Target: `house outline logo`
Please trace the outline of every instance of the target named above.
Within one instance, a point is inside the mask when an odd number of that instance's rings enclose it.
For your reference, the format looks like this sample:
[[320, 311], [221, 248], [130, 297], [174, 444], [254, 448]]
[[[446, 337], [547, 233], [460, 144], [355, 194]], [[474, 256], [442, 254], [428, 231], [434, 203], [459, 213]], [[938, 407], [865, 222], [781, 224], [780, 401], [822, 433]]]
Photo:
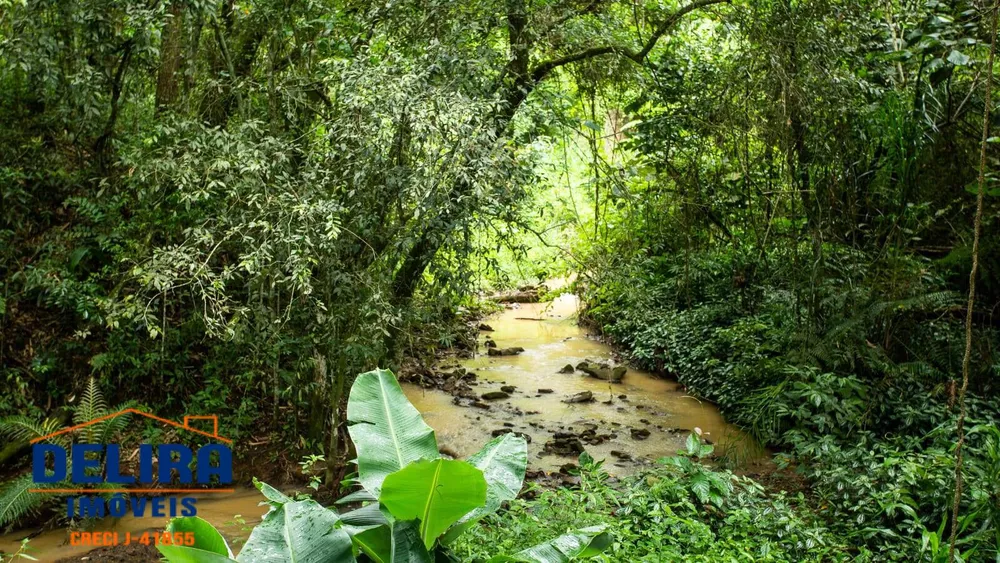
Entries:
[[[117, 412], [109, 414], [44, 435], [30, 440], [29, 444], [34, 445], [58, 436], [77, 431], [101, 422], [113, 419], [126, 414], [136, 414], [179, 429], [184, 430], [222, 442], [229, 446], [233, 444], [232, 440], [218, 434], [218, 415], [184, 415], [182, 424], [135, 408], [127, 408]], [[235, 488], [139, 488], [131, 487], [109, 488], [31, 488], [28, 492], [35, 493], [58, 494], [87, 494], [98, 493], [103, 494], [128, 493], [235, 493]], [[197, 420], [212, 420], [212, 433], [191, 426], [191, 422]]]

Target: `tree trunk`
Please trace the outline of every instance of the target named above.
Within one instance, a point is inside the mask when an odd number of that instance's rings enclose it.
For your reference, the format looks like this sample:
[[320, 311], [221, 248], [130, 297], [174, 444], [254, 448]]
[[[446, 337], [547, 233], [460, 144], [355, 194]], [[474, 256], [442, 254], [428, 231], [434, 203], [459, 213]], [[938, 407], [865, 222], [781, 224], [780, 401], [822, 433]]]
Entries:
[[178, 97], [180, 89], [179, 72], [181, 67], [185, 33], [184, 16], [184, 8], [182, 2], [176, 0], [170, 4], [169, 12], [170, 16], [164, 29], [159, 69], [158, 70], [155, 99], [156, 111], [160, 112], [174, 105]]

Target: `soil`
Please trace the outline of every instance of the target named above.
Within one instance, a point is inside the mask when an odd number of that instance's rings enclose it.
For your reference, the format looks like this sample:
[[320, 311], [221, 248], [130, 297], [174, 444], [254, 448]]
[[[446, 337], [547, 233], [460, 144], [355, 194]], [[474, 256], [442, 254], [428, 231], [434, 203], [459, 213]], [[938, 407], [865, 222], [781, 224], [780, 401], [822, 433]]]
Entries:
[[136, 543], [131, 544], [97, 548], [82, 555], [60, 559], [55, 563], [64, 563], [85, 561], [89, 563], [107, 563], [118, 562], [136, 563], [159, 562], [163, 558], [155, 546]]

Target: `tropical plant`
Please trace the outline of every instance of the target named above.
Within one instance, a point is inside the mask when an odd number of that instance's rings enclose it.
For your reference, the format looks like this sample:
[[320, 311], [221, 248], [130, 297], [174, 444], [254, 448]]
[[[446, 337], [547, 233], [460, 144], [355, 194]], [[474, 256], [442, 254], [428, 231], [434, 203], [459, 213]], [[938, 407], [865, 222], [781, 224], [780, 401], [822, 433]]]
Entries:
[[688, 437], [685, 443], [685, 450], [680, 455], [661, 459], [659, 462], [678, 468], [684, 476], [684, 484], [701, 504], [712, 504], [720, 508], [724, 501], [733, 490], [731, 476], [711, 470], [699, 462], [713, 453], [715, 447], [700, 440], [701, 429], [697, 428]]
[[[380, 563], [401, 562], [428, 562], [452, 558], [448, 548], [463, 532], [516, 497], [521, 488], [527, 464], [527, 444], [523, 438], [509, 433], [495, 438], [466, 461], [441, 458], [433, 431], [407, 399], [391, 371], [376, 370], [358, 375], [351, 390], [348, 405], [349, 430], [358, 454], [358, 483], [363, 488], [341, 500], [367, 502], [360, 508], [341, 514], [309, 499], [294, 500], [264, 483], [256, 483], [271, 508], [253, 532], [235, 560], [259, 562], [298, 561], [304, 562], [353, 561], [359, 557]], [[496, 555], [491, 562], [559, 563], [600, 553], [611, 542], [602, 525], [580, 529], [510, 555]], [[232, 552], [218, 531], [197, 516], [171, 520], [167, 533], [192, 532], [197, 539], [194, 545], [158, 545], [167, 561], [212, 563], [233, 560]]]
[[[32, 441], [41, 439], [46, 442], [67, 447], [74, 441], [92, 444], [107, 444], [126, 427], [131, 417], [129, 413], [101, 420], [80, 430], [80, 435], [74, 438], [68, 433], [51, 436], [65, 427], [58, 418], [47, 418], [39, 422], [24, 416], [13, 416], [0, 419], [0, 436], [13, 443], [20, 443], [26, 445]], [[42, 492], [31, 492], [32, 489], [55, 488], [58, 484], [35, 483], [30, 473], [25, 473], [6, 483], [0, 491], [0, 528], [11, 525], [38, 511], [53, 499], [52, 495]], [[72, 425], [79, 425], [133, 407], [136, 402], [130, 401], [109, 409], [95, 378], [91, 377], [81, 395], [80, 402], [73, 409]]]

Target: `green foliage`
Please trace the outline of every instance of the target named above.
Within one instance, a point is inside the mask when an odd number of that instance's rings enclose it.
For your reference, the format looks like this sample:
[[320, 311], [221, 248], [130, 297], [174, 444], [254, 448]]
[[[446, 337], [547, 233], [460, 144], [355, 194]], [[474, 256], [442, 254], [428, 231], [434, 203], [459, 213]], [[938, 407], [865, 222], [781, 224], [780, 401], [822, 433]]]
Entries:
[[485, 505], [487, 484], [482, 471], [466, 462], [438, 458], [434, 460], [421, 460], [413, 462], [386, 477], [378, 501], [398, 520], [419, 520], [419, 534], [427, 549], [431, 549], [439, 536], [466, 514]]
[[[74, 442], [94, 444], [108, 444], [121, 434], [131, 417], [130, 412], [101, 421], [78, 430], [76, 434], [65, 433], [54, 436], [49, 435], [59, 431], [66, 425], [58, 419], [48, 418], [40, 422], [25, 416], [11, 416], [0, 419], [0, 437], [4, 438], [9, 447], [26, 446], [33, 440], [44, 438], [45, 442], [67, 447]], [[29, 492], [33, 489], [58, 488], [59, 484], [35, 484], [30, 471], [0, 485], [0, 528], [9, 527], [39, 513], [41, 509], [54, 501], [57, 496], [43, 492]], [[136, 403], [132, 401], [109, 408], [95, 378], [90, 377], [78, 403], [73, 409], [72, 425], [77, 425], [133, 407]], [[101, 466], [91, 469], [92, 472], [102, 472], [105, 459], [101, 459]]]
[[[428, 562], [452, 556], [444, 543], [445, 536], [453, 541], [480, 519], [495, 513], [504, 501], [512, 500], [520, 489], [525, 472], [527, 444], [522, 437], [507, 435], [496, 438], [468, 462], [440, 458], [433, 433], [424, 432], [422, 419], [400, 390], [394, 375], [389, 370], [376, 370], [359, 375], [351, 391], [348, 410], [352, 418], [352, 429], [365, 428], [365, 432], [351, 433], [358, 453], [359, 481], [364, 487], [364, 497], [371, 503], [341, 515], [310, 500], [293, 500], [264, 483], [255, 482], [271, 508], [240, 551], [237, 561], [353, 561], [358, 554], [377, 562], [408, 561]], [[559, 563], [600, 554], [609, 544], [601, 526], [576, 530], [510, 556], [498, 556], [493, 560], [533, 563]], [[209, 537], [194, 547], [157, 546], [168, 561], [213, 561], [232, 560], [225, 542], [218, 542], [218, 532], [213, 529], [203, 532]], [[401, 467], [387, 474], [385, 468], [419, 448], [430, 438], [430, 454], [402, 463]], [[197, 530], [209, 525], [198, 518], [176, 518], [169, 525], [181, 530]], [[391, 449], [394, 456], [387, 461], [381, 449]], [[414, 426], [399, 426], [404, 421]]]
[[225, 539], [210, 523], [199, 517], [190, 517], [179, 519], [172, 519], [164, 530], [169, 533], [192, 534], [194, 539], [193, 545], [158, 545], [158, 549], [171, 560], [185, 563], [230, 561], [233, 555]]
[[39, 488], [34, 482], [32, 475], [28, 473], [19, 476], [5, 483], [0, 491], [0, 526], [7, 527], [23, 519], [37, 514], [54, 496], [41, 493], [31, 493], [31, 489]]
[[[716, 471], [691, 458], [681, 457], [699, 468], [691, 474], [672, 462], [658, 464], [616, 484], [610, 483], [599, 462], [581, 459], [579, 489], [538, 489], [534, 499], [516, 499], [505, 512], [487, 518], [454, 545], [455, 553], [465, 560], [484, 558], [492, 546], [506, 548], [550, 534], [557, 530], [607, 522], [610, 541], [608, 556], [615, 561], [660, 561], [664, 560], [709, 561], [753, 560], [772, 561], [810, 561], [851, 560], [848, 545], [842, 543], [817, 521], [805, 505], [804, 499], [766, 494], [758, 484], [725, 471]], [[691, 491], [698, 478], [694, 475], [706, 475], [713, 480], [730, 484], [721, 504], [703, 503]]]
[[407, 400], [394, 375], [389, 370], [376, 370], [359, 375], [351, 389], [347, 412], [351, 437], [358, 452], [359, 481], [366, 490], [377, 498], [386, 477], [421, 459], [432, 459], [439, 456], [434, 432], [423, 420], [420, 414]]

